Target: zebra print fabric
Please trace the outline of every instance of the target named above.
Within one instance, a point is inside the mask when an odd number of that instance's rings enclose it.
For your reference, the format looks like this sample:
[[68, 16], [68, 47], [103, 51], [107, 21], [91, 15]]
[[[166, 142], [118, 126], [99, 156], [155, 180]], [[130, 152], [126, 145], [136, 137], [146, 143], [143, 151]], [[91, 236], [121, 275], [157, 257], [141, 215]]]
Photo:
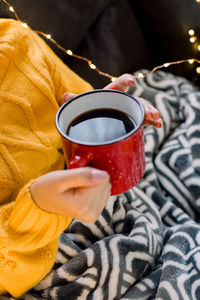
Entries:
[[200, 93], [195, 86], [183, 78], [161, 71], [157, 71], [145, 79], [137, 80], [136, 88], [130, 88], [129, 93], [146, 99], [160, 110], [164, 124], [162, 130], [149, 126], [144, 128], [145, 137], [146, 169], [144, 177], [138, 185], [126, 193], [110, 198], [107, 205], [99, 219], [95, 224], [82, 223], [75, 220], [72, 224], [68, 232], [61, 235], [59, 250], [53, 270], [37, 286], [24, 296], [25, 300], [38, 300], [42, 299], [55, 300], [137, 300], [153, 299], [160, 300], [200, 300], [200, 149]]

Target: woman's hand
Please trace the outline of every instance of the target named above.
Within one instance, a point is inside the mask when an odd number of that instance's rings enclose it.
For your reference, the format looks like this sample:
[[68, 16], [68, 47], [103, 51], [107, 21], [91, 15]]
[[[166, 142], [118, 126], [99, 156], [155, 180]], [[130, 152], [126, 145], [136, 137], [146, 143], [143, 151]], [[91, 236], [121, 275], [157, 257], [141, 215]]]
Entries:
[[110, 195], [111, 185], [109, 181], [109, 176], [107, 172], [88, 167], [80, 168], [68, 170], [54, 171], [40, 177], [37, 181], [32, 184], [30, 189], [34, 202], [43, 210], [54, 213], [79, 219], [81, 221], [91, 223], [97, 220], [103, 209]]
[[[138, 98], [141, 102], [143, 105], [145, 112], [145, 116], [143, 125], [145, 126], [148, 125], [152, 125], [158, 128], [162, 128], [162, 121], [160, 112], [154, 107], [150, 104], [144, 99], [142, 98]], [[114, 81], [105, 87], [104, 89], [112, 89], [121, 91], [125, 92], [128, 88], [135, 85], [135, 80], [132, 74], [124, 74], [123, 75], [119, 77]], [[77, 95], [70, 93], [65, 93], [62, 98], [61, 104], [67, 101]]]

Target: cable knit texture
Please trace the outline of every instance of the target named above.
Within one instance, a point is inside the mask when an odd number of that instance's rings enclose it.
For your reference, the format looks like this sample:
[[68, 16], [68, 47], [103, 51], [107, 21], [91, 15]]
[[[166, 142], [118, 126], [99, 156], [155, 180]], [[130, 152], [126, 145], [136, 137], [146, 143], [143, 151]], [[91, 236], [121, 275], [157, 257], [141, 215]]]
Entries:
[[84, 81], [68, 68], [53, 52], [40, 37], [29, 28], [23, 28], [20, 22], [7, 19], [0, 19], [0, 99], [1, 103], [0, 116], [0, 244], [0, 294], [9, 293], [15, 297], [19, 297], [42, 279], [49, 271], [53, 265], [57, 251], [59, 235], [70, 225], [71, 218], [46, 212], [41, 209], [32, 201], [29, 188], [33, 180], [43, 174], [53, 170], [62, 169], [64, 165], [63, 157], [58, 150], [61, 146], [61, 140], [54, 123], [55, 115], [59, 107], [59, 102], [64, 92], [79, 93], [93, 89], [90, 85]]

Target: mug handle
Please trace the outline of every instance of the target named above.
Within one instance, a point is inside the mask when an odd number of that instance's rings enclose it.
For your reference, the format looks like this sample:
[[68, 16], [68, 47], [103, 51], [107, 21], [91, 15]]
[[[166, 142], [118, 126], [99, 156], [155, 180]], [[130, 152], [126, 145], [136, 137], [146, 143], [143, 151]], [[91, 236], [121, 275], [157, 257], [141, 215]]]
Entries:
[[88, 154], [82, 156], [78, 155], [74, 155], [74, 157], [70, 160], [69, 165], [69, 169], [78, 168], [87, 166], [89, 162], [93, 159], [93, 155], [92, 153], [88, 153]]

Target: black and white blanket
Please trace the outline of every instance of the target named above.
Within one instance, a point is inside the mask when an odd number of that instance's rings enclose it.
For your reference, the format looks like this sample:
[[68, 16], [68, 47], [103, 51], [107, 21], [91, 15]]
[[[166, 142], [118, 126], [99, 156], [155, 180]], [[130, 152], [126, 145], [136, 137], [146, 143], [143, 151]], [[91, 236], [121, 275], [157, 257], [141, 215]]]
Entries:
[[144, 79], [138, 80], [135, 88], [130, 89], [129, 93], [147, 99], [160, 110], [163, 117], [164, 124], [162, 129], [157, 129], [151, 126], [145, 127], [146, 171], [144, 177], [138, 185], [124, 194], [109, 198], [107, 206], [98, 220], [95, 224], [89, 224], [73, 221], [68, 233], [61, 234], [59, 250], [53, 270], [33, 289], [22, 298], [26, 300], [39, 300], [44, 299], [53, 300], [137, 300], [153, 299], [160, 300], [200, 300], [200, 294], [200, 92], [189, 82], [183, 78], [161, 71], [157, 71]]

